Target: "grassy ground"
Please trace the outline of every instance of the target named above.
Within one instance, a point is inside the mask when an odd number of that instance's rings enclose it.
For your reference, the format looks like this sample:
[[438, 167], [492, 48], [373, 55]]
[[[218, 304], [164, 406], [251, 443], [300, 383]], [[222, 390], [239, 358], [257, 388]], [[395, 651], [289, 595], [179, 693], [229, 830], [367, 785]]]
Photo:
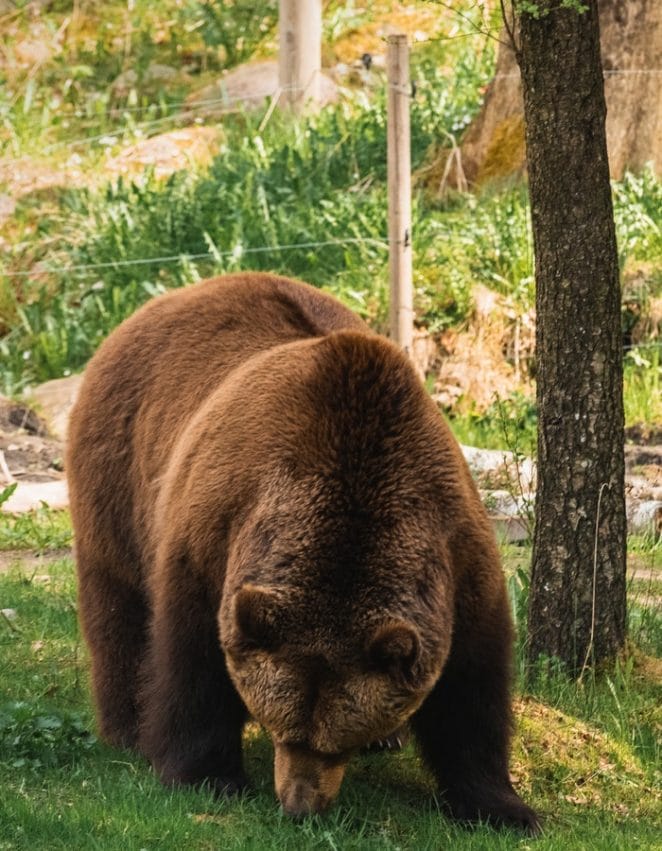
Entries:
[[[280, 814], [273, 792], [271, 745], [263, 732], [250, 726], [245, 737], [247, 771], [254, 787], [250, 798], [220, 803], [201, 792], [168, 791], [159, 785], [142, 759], [107, 747], [95, 739], [89, 694], [87, 654], [77, 628], [74, 571], [71, 556], [49, 558], [49, 536], [58, 548], [67, 541], [68, 515], [44, 511], [22, 521], [21, 530], [7, 518], [0, 529], [0, 545], [6, 557], [0, 578], [0, 737], [0, 849], [123, 849], [362, 849], [628, 849], [659, 849], [662, 808], [660, 797], [660, 688], [662, 628], [651, 587], [639, 578], [631, 583], [631, 632], [639, 647], [618, 668], [600, 679], [587, 677], [581, 685], [553, 676], [516, 700], [517, 724], [512, 771], [522, 795], [545, 815], [545, 834], [536, 841], [486, 828], [468, 831], [449, 822], [439, 810], [430, 781], [411, 745], [398, 755], [365, 755], [353, 760], [337, 803], [327, 817], [294, 824]], [[520, 611], [525, 601], [517, 577], [528, 558], [528, 550], [510, 547], [504, 553], [515, 609]], [[659, 546], [633, 541], [633, 566], [662, 576]]]

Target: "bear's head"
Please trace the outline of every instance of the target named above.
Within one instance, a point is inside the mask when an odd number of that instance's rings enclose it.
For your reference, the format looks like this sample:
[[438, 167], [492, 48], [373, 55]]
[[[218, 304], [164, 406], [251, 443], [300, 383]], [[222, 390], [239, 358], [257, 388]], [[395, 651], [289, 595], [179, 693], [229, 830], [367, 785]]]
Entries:
[[295, 816], [324, 811], [335, 797], [352, 753], [392, 734], [417, 710], [437, 680], [449, 652], [452, 627], [452, 585], [438, 551], [423, 541], [422, 529], [402, 529], [402, 522], [386, 513], [376, 518], [328, 511], [330, 484], [310, 481], [295, 488], [303, 498], [288, 500], [281, 495], [294, 489], [280, 483], [278, 506], [245, 526], [233, 553], [219, 618], [221, 639], [230, 676], [249, 711], [269, 732], [275, 745], [275, 786], [283, 810]]
[[[291, 591], [246, 584], [233, 596], [232, 628], [224, 641], [229, 672], [250, 712], [271, 734], [275, 749], [275, 784], [278, 797], [285, 812], [295, 816], [324, 811], [337, 795], [350, 755], [401, 727], [422, 702], [439, 675], [447, 650], [445, 641], [434, 641], [434, 654], [424, 653], [421, 635], [413, 622], [371, 610], [369, 615], [332, 618], [333, 629], [320, 628], [329, 602], [316, 595], [305, 600]], [[332, 634], [336, 628], [345, 634]], [[346, 606], [340, 599], [335, 605]]]

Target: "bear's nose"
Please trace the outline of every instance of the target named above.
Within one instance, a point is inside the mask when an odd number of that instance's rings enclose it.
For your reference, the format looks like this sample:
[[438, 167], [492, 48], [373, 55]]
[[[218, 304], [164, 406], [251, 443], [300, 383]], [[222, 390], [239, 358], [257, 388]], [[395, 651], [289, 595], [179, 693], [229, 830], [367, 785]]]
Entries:
[[283, 791], [280, 797], [280, 801], [283, 811], [289, 816], [295, 819], [301, 819], [309, 815], [321, 813], [328, 808], [330, 802], [328, 798], [311, 786], [302, 782], [296, 782]]

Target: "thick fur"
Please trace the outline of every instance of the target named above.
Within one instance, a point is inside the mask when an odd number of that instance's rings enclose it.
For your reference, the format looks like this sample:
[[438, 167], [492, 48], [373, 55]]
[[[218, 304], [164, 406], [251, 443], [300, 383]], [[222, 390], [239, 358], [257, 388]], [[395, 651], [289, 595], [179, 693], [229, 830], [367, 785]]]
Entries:
[[90, 364], [71, 419], [67, 465], [76, 538], [81, 623], [91, 652], [94, 691], [101, 733], [110, 743], [140, 749], [166, 783], [206, 783], [224, 793], [244, 786], [240, 735], [249, 711], [268, 728], [275, 742], [277, 792], [285, 809], [295, 815], [324, 809], [335, 796], [350, 754], [409, 723], [455, 817], [536, 828], [536, 815], [518, 798], [509, 781], [511, 620], [494, 535], [457, 444], [403, 355], [336, 301], [306, 285], [270, 275], [242, 274], [218, 278], [154, 299], [110, 335]]

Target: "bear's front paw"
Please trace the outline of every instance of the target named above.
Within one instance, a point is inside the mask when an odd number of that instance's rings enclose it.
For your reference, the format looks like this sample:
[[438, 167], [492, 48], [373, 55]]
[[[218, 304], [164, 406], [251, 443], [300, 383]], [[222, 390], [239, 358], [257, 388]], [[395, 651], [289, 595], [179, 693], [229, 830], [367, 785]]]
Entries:
[[499, 789], [446, 792], [445, 801], [452, 817], [459, 821], [474, 823], [485, 822], [496, 826], [519, 829], [533, 836], [541, 833], [541, 823], [535, 811], [526, 805], [512, 789]]
[[242, 773], [237, 775], [216, 777], [208, 778], [205, 782], [205, 786], [208, 786], [216, 797], [221, 798], [232, 797], [246, 793], [249, 789], [249, 784], [245, 775]]
[[164, 785], [177, 787], [188, 786], [210, 790], [217, 797], [227, 797], [237, 795], [246, 791], [249, 785], [245, 773], [240, 769], [218, 773], [218, 767], [202, 764], [195, 764], [178, 763], [180, 764], [155, 767], [160, 780]]

